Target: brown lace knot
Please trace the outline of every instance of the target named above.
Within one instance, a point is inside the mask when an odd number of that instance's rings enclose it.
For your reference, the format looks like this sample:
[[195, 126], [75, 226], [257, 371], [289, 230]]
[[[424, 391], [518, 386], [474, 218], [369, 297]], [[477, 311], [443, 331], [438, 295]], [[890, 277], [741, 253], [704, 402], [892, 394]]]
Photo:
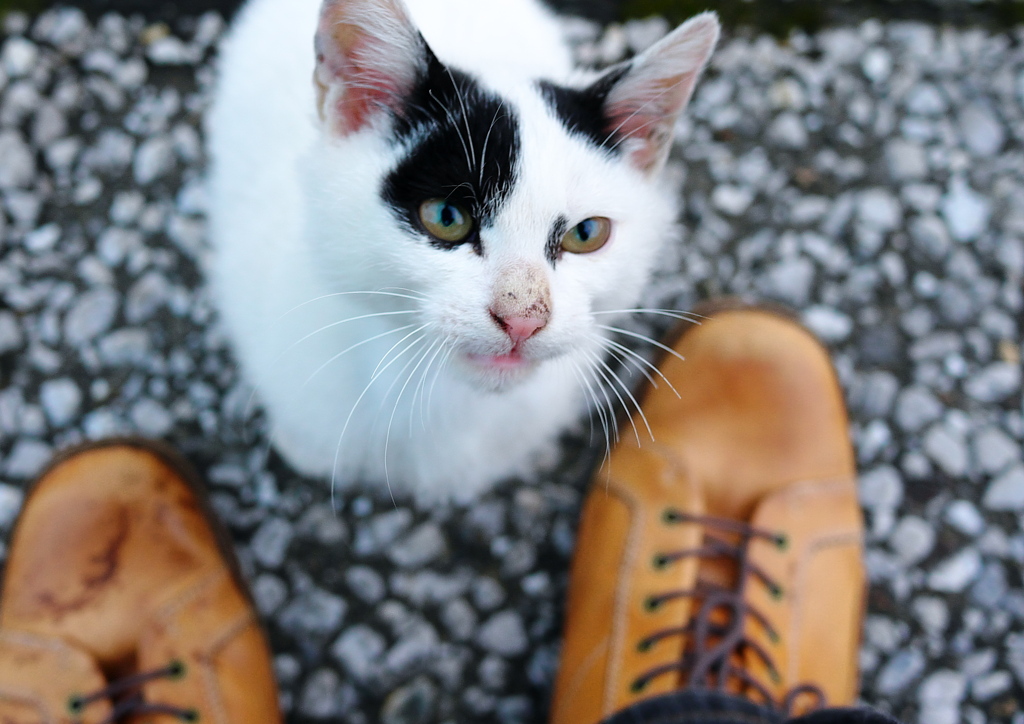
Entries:
[[152, 671], [135, 674], [116, 680], [105, 687], [87, 695], [73, 695], [68, 702], [68, 708], [77, 723], [86, 708], [97, 701], [110, 700], [114, 702], [111, 713], [98, 724], [114, 724], [128, 717], [150, 714], [162, 714], [176, 717], [185, 722], [199, 722], [199, 712], [194, 709], [185, 709], [163, 704], [153, 704], [146, 702], [138, 689], [148, 682], [162, 678], [171, 679], [182, 679], [186, 673], [185, 665], [179, 661], [174, 661], [166, 666]]
[[[790, 715], [799, 697], [810, 695], [817, 699], [811, 710], [823, 708], [827, 702], [823, 691], [815, 685], [803, 684], [792, 687], [779, 701], [773, 697], [768, 687], [735, 661], [739, 655], [749, 652], [765, 666], [773, 683], [781, 682], [781, 676], [768, 651], [745, 633], [747, 619], [753, 619], [773, 644], [781, 639], [765, 615], [747, 602], [744, 594], [749, 581], [754, 580], [766, 587], [774, 598], [779, 599], [784, 595], [783, 588], [749, 557], [749, 544], [753, 539], [767, 540], [783, 551], [789, 543], [785, 535], [762, 530], [732, 519], [692, 515], [675, 510], [667, 510], [662, 518], [666, 524], [697, 524], [706, 528], [704, 542], [699, 547], [655, 555], [654, 567], [662, 568], [685, 558], [727, 558], [736, 560], [738, 571], [734, 587], [698, 582], [694, 588], [670, 591], [648, 597], [644, 603], [651, 612], [670, 600], [690, 598], [700, 601], [700, 607], [685, 626], [657, 631], [639, 642], [638, 649], [644, 653], [660, 640], [675, 636], [689, 637], [681, 659], [649, 669], [633, 682], [632, 691], [639, 693], [654, 679], [670, 673], [681, 673], [688, 676], [688, 687], [714, 689], [725, 692], [730, 681], [738, 681], [744, 688], [755, 691], [766, 704]], [[739, 539], [737, 543], [718, 535], [722, 533]]]

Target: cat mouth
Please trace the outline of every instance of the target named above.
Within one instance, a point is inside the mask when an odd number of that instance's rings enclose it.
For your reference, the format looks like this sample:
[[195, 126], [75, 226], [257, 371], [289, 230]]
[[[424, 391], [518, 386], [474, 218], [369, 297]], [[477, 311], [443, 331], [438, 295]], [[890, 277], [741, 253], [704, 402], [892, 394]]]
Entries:
[[516, 349], [508, 353], [500, 355], [490, 355], [471, 353], [466, 354], [466, 359], [475, 366], [494, 371], [519, 371], [529, 369], [535, 365], [535, 360], [527, 359]]

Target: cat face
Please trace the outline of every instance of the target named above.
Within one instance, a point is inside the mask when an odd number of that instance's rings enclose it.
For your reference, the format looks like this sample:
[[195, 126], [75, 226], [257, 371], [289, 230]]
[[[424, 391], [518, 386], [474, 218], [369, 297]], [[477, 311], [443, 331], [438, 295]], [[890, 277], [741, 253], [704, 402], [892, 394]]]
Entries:
[[324, 127], [324, 144], [312, 160], [314, 228], [323, 229], [315, 242], [327, 274], [337, 274], [339, 285], [411, 290], [427, 333], [469, 383], [483, 389], [500, 390], [528, 378], [540, 365], [566, 357], [588, 366], [595, 360], [602, 333], [594, 315], [633, 306], [673, 226], [675, 205], [657, 178], [671, 141], [671, 131], [717, 38], [718, 25], [711, 15], [695, 19], [634, 61], [612, 69], [585, 86], [566, 87], [547, 80], [514, 76], [484, 77], [445, 64], [433, 54], [398, 0], [327, 0], [316, 41], [318, 108]]

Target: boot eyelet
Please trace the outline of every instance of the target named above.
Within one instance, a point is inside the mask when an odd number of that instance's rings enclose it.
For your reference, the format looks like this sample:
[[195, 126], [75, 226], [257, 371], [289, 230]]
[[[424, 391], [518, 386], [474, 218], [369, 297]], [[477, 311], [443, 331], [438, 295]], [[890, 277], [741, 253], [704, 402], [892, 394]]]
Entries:
[[184, 678], [187, 672], [187, 668], [183, 662], [179, 660], [173, 660], [168, 666], [167, 670], [168, 672], [168, 676], [172, 679], [180, 679]]
[[660, 609], [663, 602], [653, 595], [649, 597], [644, 600], [644, 607], [647, 612], [655, 612]]
[[630, 689], [632, 693], [637, 694], [642, 693], [646, 689], [648, 682], [642, 679], [637, 679], [631, 684]]
[[769, 629], [767, 632], [768, 639], [771, 644], [776, 645], [780, 643], [781, 639], [778, 633], [773, 629]]
[[73, 715], [77, 715], [81, 714], [85, 707], [85, 703], [82, 697], [78, 695], [74, 695], [69, 698], [67, 705], [68, 711]]
[[638, 643], [636, 648], [639, 653], [648, 653], [653, 647], [653, 642], [648, 639], [644, 639]]
[[679, 524], [682, 520], [682, 515], [676, 509], [666, 509], [662, 515], [662, 521], [667, 524]]
[[779, 534], [775, 536], [774, 541], [776, 547], [779, 551], [784, 552], [789, 548], [789, 537], [784, 534]]
[[783, 600], [784, 594], [784, 589], [780, 586], [774, 583], [770, 588], [770, 594], [774, 600], [779, 601]]
[[668, 556], [661, 554], [656, 554], [653, 559], [653, 566], [655, 570], [662, 570], [666, 568], [670, 562]]
[[189, 722], [198, 722], [200, 718], [199, 712], [195, 709], [189, 709], [178, 716], [182, 721]]

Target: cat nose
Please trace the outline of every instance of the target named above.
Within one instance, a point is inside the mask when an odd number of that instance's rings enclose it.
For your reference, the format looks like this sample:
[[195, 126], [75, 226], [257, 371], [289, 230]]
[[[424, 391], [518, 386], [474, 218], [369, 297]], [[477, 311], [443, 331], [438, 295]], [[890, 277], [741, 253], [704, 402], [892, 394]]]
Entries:
[[496, 323], [509, 337], [513, 343], [514, 348], [534, 335], [546, 326], [547, 319], [539, 317], [525, 317], [515, 316], [503, 317], [492, 310], [491, 315]]

